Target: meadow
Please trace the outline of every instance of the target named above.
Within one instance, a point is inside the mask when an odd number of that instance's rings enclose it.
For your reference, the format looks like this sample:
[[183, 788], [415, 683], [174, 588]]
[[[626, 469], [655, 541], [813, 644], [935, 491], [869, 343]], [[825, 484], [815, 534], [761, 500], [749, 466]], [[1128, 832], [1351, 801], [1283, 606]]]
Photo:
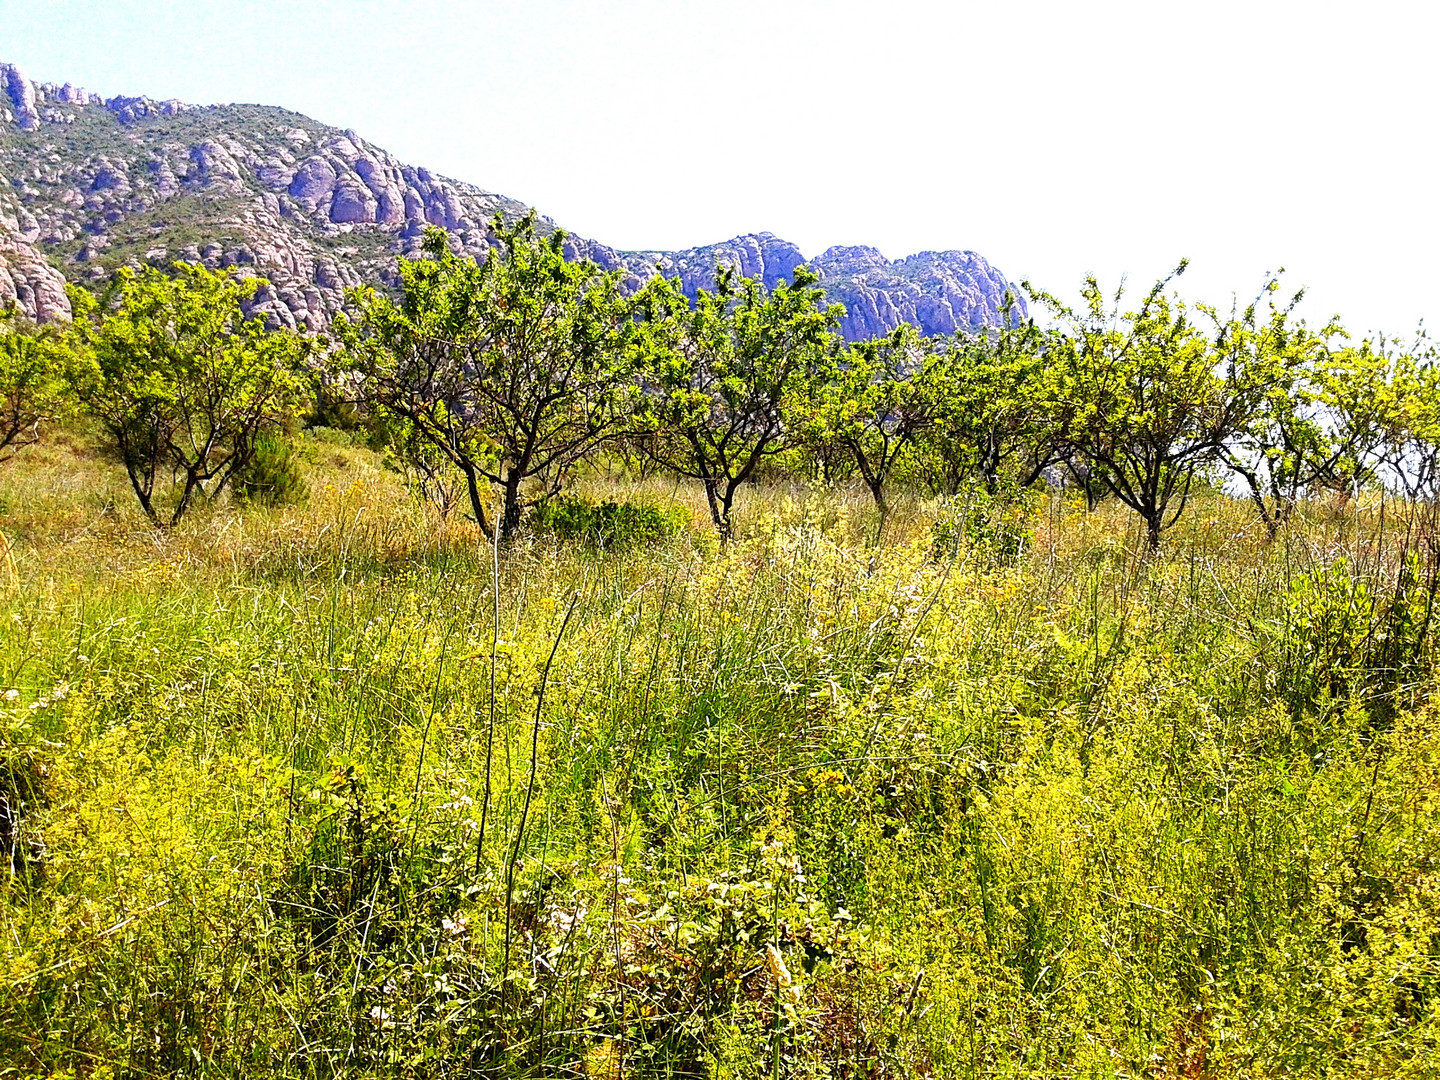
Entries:
[[696, 487], [593, 466], [575, 488], [585, 498], [661, 506], [679, 529], [603, 542], [529, 525], [502, 548], [457, 513], [443, 520], [369, 449], [325, 428], [298, 436], [309, 500], [268, 509], [221, 498], [162, 531], [140, 514], [121, 468], [78, 427], [30, 448], [0, 470], [0, 526], [11, 547], [0, 591], [0, 1077], [1363, 1077], [1434, 1076], [1440, 1056], [1440, 717], [1430, 699], [1437, 554], [1433, 508], [1372, 494], [1302, 500], [1272, 540], [1247, 501], [1205, 490], [1154, 551], [1138, 518], [1111, 499], [1092, 509], [1070, 489], [896, 500], [879, 545], [874, 502], [863, 487], [751, 482], [737, 494], [732, 540], [720, 543]]

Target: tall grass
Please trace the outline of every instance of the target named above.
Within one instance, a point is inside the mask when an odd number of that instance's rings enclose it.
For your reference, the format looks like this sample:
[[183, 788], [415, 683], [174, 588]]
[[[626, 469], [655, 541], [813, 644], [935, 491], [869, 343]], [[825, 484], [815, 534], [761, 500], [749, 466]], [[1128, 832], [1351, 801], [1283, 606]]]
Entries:
[[[1209, 497], [1153, 558], [1127, 518], [1044, 496], [1017, 507], [911, 503], [894, 514], [881, 548], [864, 497], [802, 488], [753, 490], [723, 551], [700, 525], [637, 548], [527, 538], [495, 559], [469, 524], [428, 514], [365, 450], [313, 447], [306, 507], [211, 511], [166, 537], [148, 530], [116, 490], [115, 470], [76, 443], [33, 455], [0, 481], [19, 585], [0, 597], [0, 839], [0, 1069], [13, 1076], [587, 1076], [592, 1077], [1425, 1076], [1440, 1055], [1434, 997], [1440, 970], [1440, 722], [1429, 702], [1434, 557], [1423, 522], [1380, 506], [1310, 507], [1274, 545], [1231, 500]], [[591, 495], [703, 510], [686, 489], [593, 478]]]

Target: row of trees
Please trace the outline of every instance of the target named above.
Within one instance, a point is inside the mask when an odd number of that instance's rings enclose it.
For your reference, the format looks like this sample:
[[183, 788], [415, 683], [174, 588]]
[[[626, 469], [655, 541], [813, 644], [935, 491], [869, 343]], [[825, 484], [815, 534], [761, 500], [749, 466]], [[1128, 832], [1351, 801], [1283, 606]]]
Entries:
[[[804, 267], [773, 291], [721, 269], [715, 289], [689, 300], [675, 280], [658, 277], [627, 298], [616, 275], [564, 260], [561, 234], [540, 240], [527, 220], [508, 230], [497, 223], [498, 255], [481, 263], [455, 256], [438, 230], [426, 237], [425, 259], [401, 264], [405, 295], [398, 301], [371, 291], [355, 294], [357, 318], [338, 324], [356, 400], [394, 417], [467, 476], [502, 490], [501, 535], [514, 531], [526, 504], [557, 492], [573, 466], [607, 442], [703, 486], [715, 526], [727, 536], [736, 490], [775, 459], [833, 478], [857, 474], [874, 497], [882, 527], [898, 483], [950, 494], [977, 482], [991, 491], [1061, 479], [1080, 484], [1093, 499], [1111, 494], [1140, 515], [1152, 546], [1182, 513], [1196, 484], [1229, 476], [1246, 492], [1272, 536], [1305, 495], [1382, 482], [1416, 499], [1440, 496], [1440, 388], [1429, 350], [1394, 351], [1383, 342], [1352, 344], [1336, 322], [1313, 330], [1294, 315], [1301, 294], [1279, 303], [1280, 279], [1270, 278], [1254, 302], [1228, 310], [1187, 305], [1169, 290], [1183, 263], [1132, 308], [1088, 278], [1077, 307], [1025, 286], [1050, 325], [1025, 322], [983, 335], [925, 339], [907, 325], [885, 338], [847, 345], [834, 332], [840, 314]], [[473, 514], [487, 531], [486, 502], [479, 484], [469, 483]]]
[[727, 537], [737, 490], [766, 468], [810, 469], [829, 479], [857, 476], [874, 497], [882, 529], [898, 485], [951, 494], [973, 484], [992, 490], [1073, 481], [1093, 500], [1113, 495], [1139, 515], [1152, 545], [1181, 515], [1196, 484], [1224, 476], [1246, 493], [1272, 535], [1306, 495], [1382, 483], [1416, 499], [1440, 496], [1440, 377], [1427, 347], [1400, 352], [1384, 342], [1353, 344], [1336, 323], [1309, 329], [1271, 279], [1253, 303], [1224, 310], [1181, 302], [1164, 278], [1132, 308], [1087, 279], [1077, 307], [1025, 286], [1049, 325], [1030, 321], [982, 335], [925, 339], [907, 325], [883, 339], [848, 345], [834, 333], [840, 315], [805, 267], [772, 290], [721, 269], [715, 289], [687, 299], [676, 280], [657, 277], [629, 296], [616, 275], [564, 257], [563, 233], [539, 238], [529, 217], [511, 226], [495, 222], [496, 249], [484, 262], [456, 256], [439, 229], [426, 235], [423, 258], [401, 261], [399, 297], [358, 289], [330, 341], [270, 330], [241, 312], [257, 283], [191, 266], [121, 275], [103, 295], [74, 292], [75, 324], [65, 331], [0, 324], [0, 461], [75, 406], [89, 414], [122, 460], [141, 506], [155, 524], [177, 523], [196, 499], [213, 498], [253, 462], [262, 434], [293, 422], [319, 395], [368, 420], [403, 458], [427, 474], [459, 477], [480, 529], [509, 538], [528, 507], [557, 494], [579, 465], [606, 447], [701, 484], [716, 528]]

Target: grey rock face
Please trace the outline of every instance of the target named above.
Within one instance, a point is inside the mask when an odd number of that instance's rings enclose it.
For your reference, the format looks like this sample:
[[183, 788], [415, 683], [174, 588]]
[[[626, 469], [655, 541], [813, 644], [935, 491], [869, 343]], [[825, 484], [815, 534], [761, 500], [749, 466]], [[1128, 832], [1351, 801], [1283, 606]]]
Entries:
[[713, 289], [716, 265], [732, 266], [746, 276], [761, 278], [769, 288], [792, 276], [796, 267], [807, 262], [816, 271], [829, 299], [843, 304], [847, 311], [840, 324], [841, 333], [851, 341], [887, 334], [906, 321], [928, 335], [977, 332], [1003, 325], [1007, 294], [1013, 300], [1012, 321], [1023, 321], [1027, 312], [1018, 290], [981, 256], [965, 251], [925, 252], [892, 263], [873, 247], [832, 247], [814, 260], [806, 260], [796, 246], [765, 232], [687, 251], [622, 253], [621, 258], [639, 281], [659, 270], [668, 276], [679, 276], [685, 292], [693, 298], [698, 289]]
[[50, 84], [42, 84], [41, 89], [50, 100], [60, 104], [81, 105], [102, 104], [100, 95], [88, 92], [83, 88], [74, 86], [68, 82], [62, 85]]
[[[0, 215], [27, 247], [19, 286], [12, 270], [9, 289], [52, 318], [65, 301], [54, 266], [79, 282], [101, 281], [119, 265], [166, 264], [181, 259], [237, 269], [269, 280], [252, 305], [275, 325], [322, 329], [345, 303], [344, 289], [366, 283], [391, 288], [397, 285], [396, 255], [415, 256], [427, 225], [444, 227], [456, 252], [482, 258], [491, 251], [493, 216], [514, 220], [528, 209], [514, 200], [405, 164], [351, 131], [338, 131], [283, 109], [254, 106], [194, 106], [142, 97], [100, 97], [69, 84], [36, 86], [14, 67], [0, 64]], [[1008, 282], [980, 256], [967, 252], [929, 252], [892, 262], [871, 247], [835, 247], [811, 262], [830, 298], [847, 306], [841, 331], [852, 340], [888, 332], [904, 321], [936, 334], [999, 325]], [[620, 273], [625, 288], [635, 289], [657, 273], [678, 276], [687, 294], [714, 287], [717, 264], [775, 286], [808, 260], [797, 246], [768, 232], [681, 251], [618, 251], [592, 240], [568, 235], [565, 253]], [[84, 138], [54, 139], [60, 124]], [[547, 219], [539, 219], [544, 233], [556, 227]]]
[[816, 267], [822, 267], [833, 276], [840, 276], [861, 274], [876, 269], [882, 269], [889, 265], [888, 261], [876, 248], [865, 246], [832, 246], [815, 260]]
[[15, 305], [29, 319], [44, 322], [71, 318], [71, 307], [65, 292], [65, 277], [21, 237], [16, 220], [0, 215], [0, 310]]
[[1023, 321], [1029, 313], [1018, 289], [977, 253], [965, 251], [924, 252], [890, 263], [873, 248], [831, 248], [813, 263], [828, 293], [848, 309], [840, 329], [850, 341], [889, 332], [902, 322], [912, 323], [927, 335], [973, 332], [1004, 325], [1007, 302], [1012, 323]]
[[118, 96], [105, 100], [104, 105], [117, 116], [122, 124], [132, 124], [143, 118], [157, 116], [177, 116], [197, 107], [174, 99], [155, 101], [147, 97], [128, 97]]
[[714, 289], [717, 266], [730, 267], [743, 276], [761, 279], [768, 288], [792, 277], [795, 269], [807, 261], [798, 247], [767, 232], [737, 237], [726, 242], [675, 252], [627, 252], [620, 255], [625, 265], [640, 279], [648, 278], [658, 271], [667, 276], [679, 276], [684, 292], [692, 298], [699, 289]]
[[19, 68], [9, 64], [0, 64], [0, 88], [8, 98], [13, 112], [6, 120], [11, 120], [23, 131], [34, 131], [40, 126], [41, 118], [38, 109], [38, 97], [36, 87]]
[[288, 186], [288, 192], [292, 197], [313, 207], [318, 205], [332, 193], [337, 177], [336, 171], [330, 163], [320, 156], [305, 161], [296, 172]]

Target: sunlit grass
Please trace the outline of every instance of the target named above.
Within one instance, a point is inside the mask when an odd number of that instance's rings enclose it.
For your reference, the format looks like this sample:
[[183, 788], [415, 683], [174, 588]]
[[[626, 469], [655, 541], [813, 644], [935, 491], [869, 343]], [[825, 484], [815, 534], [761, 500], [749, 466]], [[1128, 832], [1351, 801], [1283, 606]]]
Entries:
[[672, 481], [582, 477], [580, 493], [686, 507], [694, 525], [672, 541], [605, 551], [528, 535], [499, 557], [498, 606], [490, 550], [463, 516], [441, 521], [366, 449], [317, 441], [307, 449], [309, 503], [296, 509], [208, 508], [167, 536], [147, 527], [116, 468], [75, 438], [31, 453], [0, 480], [18, 582], [0, 601], [0, 790], [8, 860], [0, 902], [0, 1065], [15, 1075], [972, 1076], [1425, 1076], [1439, 1051], [1433, 1001], [1440, 959], [1440, 727], [1429, 705], [1428, 631], [1417, 621], [1425, 590], [1397, 584], [1408, 520], [1392, 506], [1313, 506], [1273, 545], [1240, 501], [1204, 496], [1153, 558], [1124, 511], [1040, 495], [1005, 516], [984, 500], [902, 502], [877, 548], [868, 494], [795, 485], [746, 491], [731, 546], [716, 545], [698, 492]]

